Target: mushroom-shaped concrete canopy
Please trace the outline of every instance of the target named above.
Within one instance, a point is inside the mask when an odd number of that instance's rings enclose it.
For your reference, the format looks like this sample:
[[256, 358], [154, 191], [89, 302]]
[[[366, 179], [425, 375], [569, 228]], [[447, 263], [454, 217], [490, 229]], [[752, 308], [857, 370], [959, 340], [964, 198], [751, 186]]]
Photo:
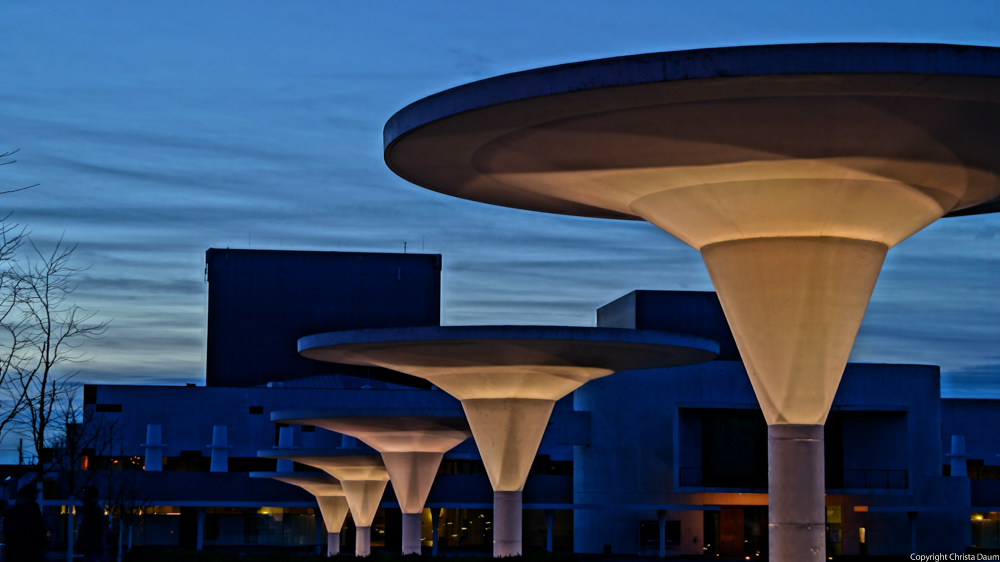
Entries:
[[420, 517], [444, 453], [472, 436], [465, 417], [447, 416], [423, 416], [415, 415], [390, 417], [371, 415], [371, 411], [337, 410], [301, 410], [272, 412], [271, 421], [288, 424], [311, 425], [358, 438], [379, 452], [385, 465], [403, 515], [402, 528], [402, 554], [419, 554], [421, 550]]
[[356, 554], [360, 556], [370, 555], [370, 528], [389, 477], [381, 460], [378, 456], [364, 455], [339, 455], [327, 450], [263, 450], [258, 452], [259, 458], [275, 458], [291, 460], [322, 470], [339, 480], [348, 503], [352, 517], [357, 528], [357, 537]]
[[336, 479], [325, 473], [293, 472], [250, 472], [250, 478], [269, 478], [300, 487], [310, 493], [315, 497], [326, 527], [328, 536], [327, 556], [333, 556], [339, 554], [339, 541], [340, 533], [349, 510], [348, 504], [341, 485]]
[[454, 88], [408, 105], [386, 123], [384, 134], [386, 164], [401, 177], [429, 189], [485, 203], [553, 213], [650, 221], [702, 252], [769, 423], [823, 424], [887, 249], [944, 215], [1000, 211], [1000, 49], [947, 45], [859, 44], [761, 46], [670, 52], [598, 60], [513, 73]]
[[558, 66], [501, 76], [455, 88], [413, 103], [388, 120], [384, 135], [386, 164], [403, 178], [433, 190], [476, 201], [537, 211], [606, 218], [648, 220], [702, 252], [769, 427], [771, 556], [773, 560], [824, 560], [822, 429], [887, 250], [940, 217], [1000, 211], [1000, 49], [949, 45], [852, 43], [739, 47], [638, 55]]
[[427, 379], [461, 401], [495, 493], [494, 520], [494, 553], [497, 557], [521, 553], [520, 494], [556, 400], [590, 380], [625, 370], [683, 365], [711, 360], [717, 356], [718, 343], [697, 337], [644, 330], [526, 326], [477, 326], [402, 328], [334, 332], [300, 338], [298, 351], [305, 357], [333, 362], [384, 367]]
[[495, 491], [521, 490], [555, 401], [592, 379], [627, 370], [693, 364], [716, 358], [719, 345], [705, 338], [645, 330], [531, 326], [472, 326], [375, 329], [333, 332], [300, 338], [299, 353], [305, 357], [332, 362], [383, 367], [422, 377], [461, 400]]

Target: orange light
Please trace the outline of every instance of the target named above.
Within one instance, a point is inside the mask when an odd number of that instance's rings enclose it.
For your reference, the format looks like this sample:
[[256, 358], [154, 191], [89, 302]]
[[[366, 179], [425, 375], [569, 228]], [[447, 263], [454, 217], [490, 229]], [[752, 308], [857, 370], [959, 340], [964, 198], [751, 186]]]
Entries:
[[867, 512], [869, 511], [868, 506], [854, 506], [854, 511], [857, 512]]

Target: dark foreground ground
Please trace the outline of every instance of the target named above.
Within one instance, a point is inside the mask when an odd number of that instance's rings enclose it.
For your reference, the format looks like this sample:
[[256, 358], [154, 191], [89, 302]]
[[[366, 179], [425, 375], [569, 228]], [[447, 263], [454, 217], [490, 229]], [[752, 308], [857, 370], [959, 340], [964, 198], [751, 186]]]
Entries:
[[[290, 552], [274, 552], [246, 553], [206, 550], [200, 551], [170, 548], [136, 548], [125, 556], [123, 562], [318, 562], [330, 560], [324, 556]], [[512, 562], [648, 562], [708, 560], [723, 562], [745, 561], [745, 558], [697, 557], [670, 557], [666, 559], [654, 557], [586, 555], [540, 552], [536, 552], [521, 556], [508, 558]], [[460, 554], [435, 556], [423, 555], [404, 556], [375, 553], [369, 558], [369, 562], [482, 562], [489, 557], [485, 554]], [[831, 558], [835, 562], [894, 562], [910, 561], [910, 556], [877, 557], [839, 556]], [[354, 555], [342, 554], [338, 559], [354, 559]], [[752, 558], [753, 562], [766, 562], [765, 558]]]

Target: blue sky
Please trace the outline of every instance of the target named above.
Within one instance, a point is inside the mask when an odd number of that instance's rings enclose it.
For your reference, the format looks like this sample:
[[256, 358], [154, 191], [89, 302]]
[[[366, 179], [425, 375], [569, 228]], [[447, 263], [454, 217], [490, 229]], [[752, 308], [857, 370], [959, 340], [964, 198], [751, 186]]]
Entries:
[[[798, 1], [496, 2], [26, 2], [7, 0], [0, 15], [0, 152], [20, 148], [17, 164], [0, 168], [0, 189], [40, 183], [39, 187], [0, 198], [0, 212], [10, 212], [43, 246], [61, 237], [78, 243], [77, 264], [91, 266], [79, 279], [78, 303], [113, 321], [105, 339], [87, 345], [92, 359], [81, 367], [83, 381], [180, 383], [203, 380], [207, 288], [203, 280], [204, 250], [211, 247], [371, 251], [422, 251], [444, 254], [442, 321], [446, 323], [594, 325], [595, 308], [633, 289], [712, 289], [699, 254], [651, 225], [543, 215], [458, 200], [420, 189], [392, 175], [381, 160], [381, 127], [394, 112], [418, 98], [476, 79], [540, 66], [610, 56], [713, 46], [826, 41], [899, 41], [1000, 45], [1000, 10], [996, 2], [802, 2]], [[856, 344], [853, 361], [939, 364], [947, 374], [943, 384], [946, 396], [1000, 396], [1000, 216], [942, 220], [891, 250]]]

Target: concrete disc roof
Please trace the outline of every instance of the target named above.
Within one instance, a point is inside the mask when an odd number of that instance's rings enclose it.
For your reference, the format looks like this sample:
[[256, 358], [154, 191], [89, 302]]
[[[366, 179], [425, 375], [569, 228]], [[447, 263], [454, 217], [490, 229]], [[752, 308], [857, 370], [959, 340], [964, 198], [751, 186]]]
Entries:
[[[994, 149], [1000, 142], [1000, 48], [928, 44], [853, 43], [736, 47], [638, 55], [555, 66], [500, 76], [457, 87], [415, 102], [393, 115], [384, 128], [385, 162], [395, 173], [417, 185], [450, 195], [491, 204], [538, 211], [592, 217], [641, 220], [629, 207], [645, 182], [654, 185], [719, 180], [732, 167], [753, 163], [752, 180], [778, 177], [835, 178], [842, 174], [920, 186], [949, 193], [947, 216], [1000, 211], [1000, 152]], [[713, 179], [699, 180], [696, 172], [713, 169]]]
[[300, 487], [304, 489], [315, 496], [344, 496], [342, 485], [334, 478], [325, 473], [295, 472], [250, 472], [250, 478], [269, 478], [277, 480]]
[[389, 480], [381, 458], [375, 455], [343, 455], [324, 449], [311, 450], [307, 449], [273, 449], [258, 451], [258, 458], [273, 458], [290, 460], [326, 471], [339, 480]]
[[378, 329], [332, 332], [300, 338], [298, 347], [300, 354], [306, 357], [331, 362], [384, 367], [419, 376], [434, 376], [445, 370], [474, 372], [487, 367], [515, 367], [560, 368], [573, 367], [600, 368], [613, 372], [694, 364], [714, 359], [718, 353], [718, 344], [711, 340], [693, 336], [647, 330], [603, 328], [530, 326], [433, 326], [427, 327]]
[[413, 452], [417, 451], [446, 452], [472, 436], [466, 417], [416, 416], [380, 416], [376, 415], [344, 416], [344, 410], [294, 410], [273, 412], [271, 416], [272, 421], [300, 425], [311, 425], [339, 433], [350, 435], [360, 439], [380, 452]]

